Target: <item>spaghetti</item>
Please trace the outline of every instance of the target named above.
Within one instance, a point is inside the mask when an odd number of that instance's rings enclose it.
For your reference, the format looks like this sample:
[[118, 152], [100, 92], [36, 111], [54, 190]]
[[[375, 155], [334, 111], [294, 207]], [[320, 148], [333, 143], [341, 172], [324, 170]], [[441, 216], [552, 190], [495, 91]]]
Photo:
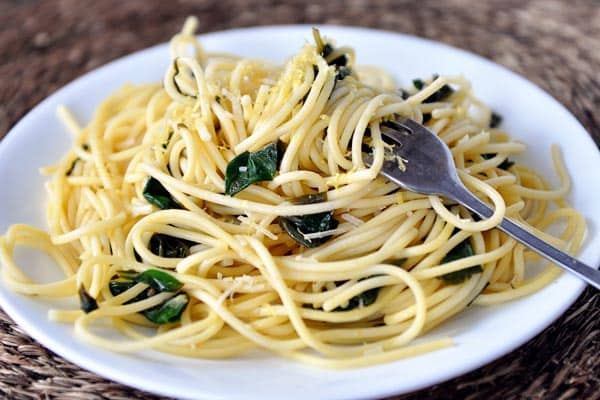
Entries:
[[[6, 286], [22, 294], [58, 297], [80, 296], [81, 310], [50, 310], [52, 320], [73, 323], [78, 337], [112, 351], [132, 352], [150, 348], [183, 356], [210, 358], [234, 357], [254, 348], [264, 348], [286, 357], [328, 368], [348, 368], [386, 362], [449, 346], [451, 338], [425, 342], [417, 338], [472, 304], [496, 304], [530, 294], [554, 280], [560, 272], [551, 264], [533, 278], [527, 275], [527, 264], [538, 257], [493, 227], [502, 216], [510, 216], [553, 244], [574, 253], [580, 248], [585, 232], [585, 220], [563, 200], [571, 184], [556, 147], [551, 153], [562, 184], [554, 190], [536, 173], [508, 159], [526, 148], [497, 126], [499, 117], [473, 95], [468, 81], [461, 77], [436, 77], [413, 81], [412, 88], [397, 90], [390, 76], [377, 69], [357, 67], [352, 48], [335, 46], [315, 32], [315, 45], [307, 44], [283, 66], [204, 51], [193, 35], [197, 21], [191, 17], [171, 42], [171, 62], [162, 85], [126, 85], [99, 105], [91, 122], [82, 128], [64, 107], [58, 113], [75, 136], [74, 146], [56, 166], [42, 170], [52, 176], [48, 184], [48, 232], [24, 225], [13, 225], [0, 240], [1, 273]], [[464, 182], [484, 199], [491, 199], [497, 211], [493, 220], [478, 221], [465, 209], [438, 197], [406, 192], [377, 174], [390, 153], [379, 126], [396, 113], [425, 124], [449, 145]], [[64, 271], [65, 280], [39, 284], [23, 273], [12, 257], [16, 246], [30, 246], [49, 254]], [[124, 336], [122, 341], [105, 338], [92, 330], [97, 320], [107, 320]], [[544, 231], [557, 221], [565, 227], [556, 238]], [[362, 158], [365, 151], [373, 152], [373, 163], [367, 168]], [[400, 168], [410, 168], [410, 160], [398, 160]]]

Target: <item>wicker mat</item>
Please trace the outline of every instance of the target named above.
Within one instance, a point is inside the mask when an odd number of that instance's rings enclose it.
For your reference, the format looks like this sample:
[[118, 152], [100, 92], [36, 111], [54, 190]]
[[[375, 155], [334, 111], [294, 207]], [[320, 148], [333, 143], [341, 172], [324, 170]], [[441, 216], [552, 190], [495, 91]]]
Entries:
[[[256, 25], [295, 23], [324, 23], [365, 26], [403, 32], [433, 39], [473, 51], [508, 67], [540, 85], [568, 108], [600, 144], [600, 114], [591, 112], [600, 106], [600, 3], [593, 0], [529, 0], [479, 1], [468, 0], [436, 1], [369, 1], [365, 0], [314, 2], [296, 0], [287, 2], [231, 0], [200, 1], [182, 0], [157, 1], [137, 0], [127, 1], [59, 0], [46, 2], [3, 0], [0, 5], [0, 138], [38, 102], [72, 79], [117, 57], [166, 40], [181, 27], [185, 15], [199, 16], [201, 32]], [[600, 399], [600, 294], [589, 288], [562, 318], [535, 338], [512, 353], [474, 372], [430, 388], [395, 399], [506, 399], [523, 398], [556, 399]], [[158, 397], [105, 380], [74, 365], [40, 346], [0, 311], [0, 397], [14, 399], [153, 399]]]

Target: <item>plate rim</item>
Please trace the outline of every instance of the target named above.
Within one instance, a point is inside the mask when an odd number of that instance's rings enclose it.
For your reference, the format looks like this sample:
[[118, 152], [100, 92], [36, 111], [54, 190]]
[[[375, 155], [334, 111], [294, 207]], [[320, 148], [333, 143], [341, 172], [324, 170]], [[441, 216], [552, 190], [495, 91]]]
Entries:
[[[526, 85], [566, 111], [569, 117], [586, 135], [585, 139], [592, 147], [597, 147], [591, 135], [568, 108], [539, 86], [507, 67], [492, 61], [476, 53], [439, 41], [390, 30], [331, 24], [282, 24], [274, 25], [255, 26], [206, 32], [196, 35], [201, 41], [212, 36], [238, 35], [248, 31], [263, 32], [309, 29], [315, 26], [324, 30], [328, 29], [358, 33], [363, 32], [370, 34], [395, 36], [401, 39], [419, 42], [426, 45], [453, 51], [465, 57], [501, 70], [522, 85]], [[387, 396], [412, 392], [449, 380], [484, 366], [515, 350], [539, 334], [559, 318], [577, 299], [586, 287], [585, 283], [579, 281], [575, 289], [568, 296], [562, 307], [547, 315], [543, 324], [529, 331], [507, 346], [498, 346], [495, 352], [481, 361], [462, 363], [463, 368], [455, 368], [441, 377], [437, 376], [428, 380], [424, 380], [405, 389], [388, 387], [379, 390], [357, 393], [353, 396], [343, 396], [338, 398], [352, 398], [366, 396]], [[46, 335], [34, 324], [30, 324], [26, 319], [0, 290], [0, 307], [37, 342], [57, 354], [82, 368], [119, 383], [148, 392], [166, 396], [181, 395], [173, 391], [165, 391], [160, 385], [149, 387], [134, 382], [126, 381], [125, 377], [118, 375], [113, 369], [96, 362], [89, 356], [69, 352], [67, 347], [56, 338]], [[168, 42], [163, 42], [136, 51], [114, 59], [77, 77], [50, 94], [34, 106], [15, 124], [11, 128], [0, 142], [0, 158], [18, 137], [17, 132], [33, 118], [35, 113], [58, 97], [72, 90], [82, 82], [99, 73], [113, 68], [117, 65], [168, 46]], [[208, 397], [213, 395], [207, 392]]]

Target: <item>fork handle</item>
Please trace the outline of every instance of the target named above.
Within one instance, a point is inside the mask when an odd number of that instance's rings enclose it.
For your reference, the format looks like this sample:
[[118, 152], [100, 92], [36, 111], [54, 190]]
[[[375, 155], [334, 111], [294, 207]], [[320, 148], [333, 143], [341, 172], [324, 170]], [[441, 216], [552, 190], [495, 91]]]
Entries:
[[[496, 227], [539, 254], [577, 276], [596, 288], [600, 290], [600, 271], [597, 270], [583, 263], [526, 230], [518, 223], [508, 218], [503, 218], [502, 222]], [[492, 209], [473, 194], [461, 184], [456, 184], [443, 195], [456, 201], [483, 218], [489, 218], [493, 213]]]

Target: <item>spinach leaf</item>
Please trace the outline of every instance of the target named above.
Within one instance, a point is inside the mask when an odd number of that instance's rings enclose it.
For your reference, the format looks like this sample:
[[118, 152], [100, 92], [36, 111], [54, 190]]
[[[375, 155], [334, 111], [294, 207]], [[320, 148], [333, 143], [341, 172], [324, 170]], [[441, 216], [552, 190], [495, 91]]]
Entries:
[[[448, 85], [443, 85], [441, 88], [423, 100], [423, 103], [431, 103], [435, 102], [442, 101], [451, 95], [455, 91]], [[418, 90], [422, 90], [425, 86], [425, 82], [421, 79], [414, 79], [412, 82], [414, 87]], [[438, 75], [434, 75], [433, 80], [437, 79]], [[431, 118], [430, 114], [427, 120]], [[426, 122], [425, 119], [425, 114], [424, 117], [424, 122]]]
[[279, 141], [268, 144], [263, 148], [255, 152], [243, 152], [230, 161], [226, 169], [225, 186], [225, 194], [232, 196], [256, 182], [263, 181], [269, 181], [273, 179], [276, 173], [278, 165], [284, 153], [283, 143]]
[[179, 74], [180, 72], [178, 64], [178, 58], [173, 59], [173, 65], [175, 73], [174, 74], [172, 80], [173, 78], [173, 83], [177, 92], [183, 96], [188, 97], [195, 99], [197, 98], [197, 96], [192, 94], [186, 93], [181, 89], [177, 82], [176, 78]]
[[149, 244], [149, 248], [152, 253], [160, 257], [169, 258], [186, 258], [190, 253], [190, 244], [193, 242], [163, 234], [155, 233], [151, 238]]
[[98, 305], [96, 300], [88, 294], [83, 285], [82, 284], [79, 288], [78, 292], [80, 300], [80, 306], [81, 310], [85, 312], [86, 314], [98, 309]]
[[[296, 216], [280, 217], [279, 223], [283, 230], [293, 239], [306, 247], [316, 247], [329, 240], [331, 236], [327, 236], [319, 238], [309, 239], [305, 238], [304, 234], [323, 232], [337, 228], [338, 222], [334, 217], [334, 211], [320, 213]], [[324, 191], [323, 193], [311, 194], [299, 197], [292, 200], [293, 204], [313, 204], [326, 201], [327, 195]]]
[[370, 305], [374, 303], [377, 299], [380, 288], [376, 287], [365, 291], [351, 298], [348, 303], [344, 308], [340, 306], [333, 310], [334, 312], [347, 311], [353, 310], [361, 305], [365, 307]]
[[[515, 163], [507, 158], [508, 159], [503, 160], [498, 166], [498, 168], [505, 170], [507, 170], [511, 168]], [[485, 159], [487, 160], [492, 158], [496, 156], [498, 154], [496, 153], [484, 153], [480, 155]]]
[[144, 187], [143, 191], [143, 195], [146, 200], [150, 203], [156, 206], [161, 209], [180, 209], [181, 207], [173, 198], [164, 186], [156, 179], [152, 177], [149, 177]]
[[189, 302], [188, 294], [182, 293], [156, 306], [141, 312], [149, 320], [157, 324], [173, 323], [179, 321], [182, 313]]
[[328, 43], [325, 43], [323, 46], [321, 52], [320, 50], [320, 55], [325, 58], [329, 56], [333, 51], [334, 50], [332, 45]]
[[[470, 278], [474, 274], [484, 271], [480, 265], [476, 265], [464, 269], [452, 272], [439, 276], [438, 278], [450, 284], [458, 284]], [[442, 259], [441, 264], [448, 263], [453, 261], [471, 256], [474, 254], [468, 238], [460, 243], [446, 254], [446, 256]]]
[[[109, 282], [109, 290], [113, 296], [117, 296], [121, 294], [130, 289], [137, 284], [137, 282], [128, 280], [113, 280]], [[123, 304], [129, 304], [144, 300], [158, 293], [154, 288], [149, 288], [142, 292], [132, 299]]]
[[425, 85], [423, 81], [423, 80], [417, 78], [412, 81], [414, 87], [418, 90], [422, 90]]
[[329, 65], [333, 65], [339, 68], [341, 67], [345, 67], [347, 65], [348, 61], [348, 57], [344, 54], [343, 54], [328, 62]]
[[481, 265], [477, 265], [449, 273], [443, 275], [438, 277], [447, 283], [452, 284], [458, 284], [463, 282], [470, 278], [474, 274], [483, 272]]
[[175, 292], [181, 288], [183, 284], [170, 274], [166, 272], [156, 269], [149, 269], [139, 274], [135, 279], [136, 283], [145, 283], [149, 285], [154, 289], [159, 292]]
[[328, 231], [337, 228], [338, 222], [334, 217], [334, 211], [298, 216], [279, 217], [279, 225], [286, 231], [289, 236], [297, 242], [307, 247], [311, 248], [316, 247], [324, 243], [331, 238], [331, 236], [309, 239], [305, 238], [304, 234], [308, 234]]
[[424, 100], [423, 99], [423, 103], [430, 103], [442, 101], [444, 100], [451, 95], [454, 91], [449, 85], [443, 85], [441, 88], [429, 96]]
[[507, 158], [502, 163], [498, 165], [498, 168], [505, 170], [509, 170], [515, 163]]
[[335, 77], [336, 81], [342, 80], [346, 77], [352, 74], [350, 68], [343, 66], [338, 69]]
[[491, 128], [495, 128], [499, 126], [502, 122], [502, 116], [499, 114], [495, 112], [492, 112], [489, 127]]
[[109, 283], [109, 290], [113, 296], [117, 296], [132, 288], [132, 287], [136, 285], [136, 282], [127, 280], [126, 281], [122, 280], [111, 280]]
[[[138, 274], [134, 271], [119, 271], [118, 278], [109, 282], [109, 289], [112, 295], [116, 296], [130, 289], [138, 283], [147, 283], [150, 287], [124, 304], [131, 304], [151, 297], [158, 293], [165, 292], [177, 292], [182, 288], [183, 284], [174, 277], [168, 273], [157, 269], [150, 269]], [[180, 293], [175, 296], [156, 306], [140, 312], [143, 315], [150, 321], [159, 324], [177, 322], [189, 301], [188, 295], [184, 293]]]
[[292, 203], [298, 205], [313, 204], [326, 201], [327, 197], [327, 193], [325, 192], [318, 192], [320, 193], [313, 194], [309, 194], [295, 198], [291, 200]]
[[77, 156], [72, 162], [68, 170], [66, 171], [65, 176], [70, 176], [72, 173], [76, 165], [80, 160], [79, 156], [78, 158]]
[[[347, 66], [349, 59], [346, 54], [343, 54], [327, 62], [329, 66], [335, 66], [336, 73], [335, 78], [336, 82], [343, 79], [348, 76], [352, 73], [351, 69]], [[317, 52], [324, 58], [326, 58], [334, 52], [334, 47], [329, 43], [323, 42], [318, 29], [313, 28], [313, 36], [315, 41], [316, 47]]]

